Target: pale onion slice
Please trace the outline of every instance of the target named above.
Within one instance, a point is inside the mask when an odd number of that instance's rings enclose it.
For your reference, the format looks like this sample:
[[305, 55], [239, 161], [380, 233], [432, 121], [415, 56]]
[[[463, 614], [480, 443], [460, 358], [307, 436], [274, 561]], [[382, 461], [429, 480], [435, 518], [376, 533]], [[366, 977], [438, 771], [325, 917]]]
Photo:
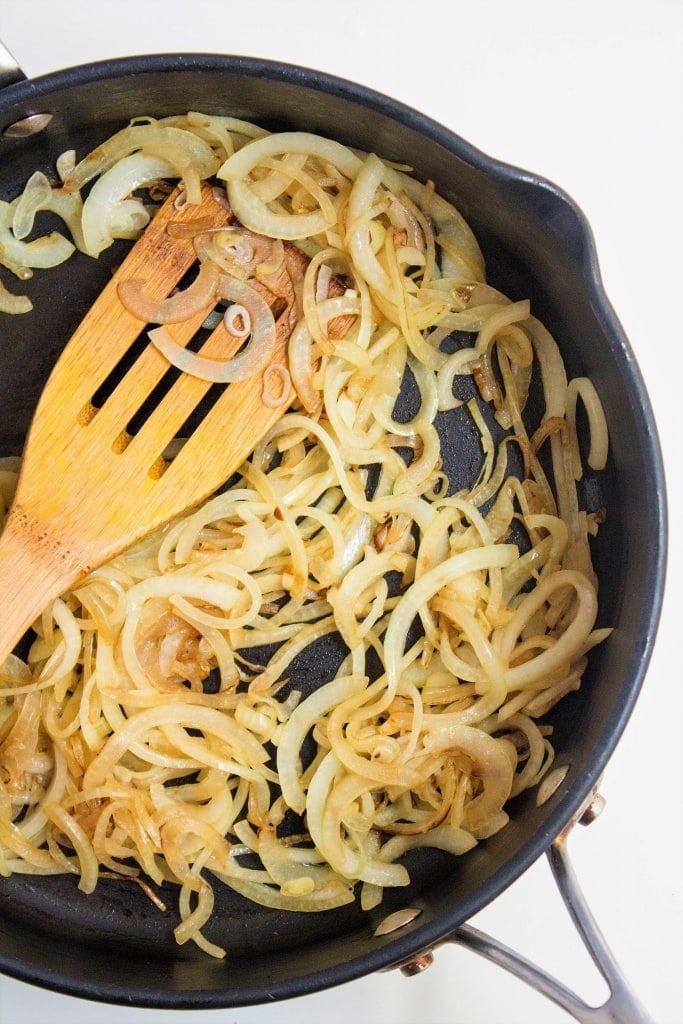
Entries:
[[144, 294], [145, 281], [138, 279], [123, 281], [118, 286], [118, 295], [123, 305], [135, 316], [147, 323], [165, 324], [182, 322], [209, 306], [215, 297], [219, 279], [219, 269], [214, 263], [202, 263], [196, 278], [191, 285], [162, 300], [154, 300]]
[[0, 312], [12, 314], [19, 314], [29, 312], [33, 309], [33, 305], [28, 296], [15, 294], [11, 292], [0, 281]]
[[229, 158], [218, 171], [218, 177], [230, 181], [246, 178], [263, 159], [268, 159], [289, 153], [299, 153], [319, 158], [323, 163], [330, 163], [337, 167], [348, 179], [353, 180], [361, 166], [361, 160], [347, 147], [330, 139], [306, 132], [282, 132], [268, 135], [248, 143]]
[[337, 215], [332, 209], [325, 211], [319, 208], [310, 212], [296, 214], [275, 212], [259, 197], [246, 179], [251, 172], [265, 161], [289, 153], [302, 153], [332, 164], [351, 180], [356, 176], [362, 163], [350, 149], [331, 140], [303, 132], [285, 132], [266, 136], [247, 144], [226, 160], [218, 172], [218, 176], [225, 181], [231, 206], [241, 223], [256, 232], [287, 240], [293, 240], [315, 236], [333, 225]]
[[315, 414], [322, 408], [322, 397], [321, 390], [316, 387], [314, 380], [316, 369], [315, 362], [321, 357], [305, 320], [301, 320], [293, 330], [288, 347], [288, 362], [291, 381], [304, 408], [308, 413]]
[[425, 733], [424, 748], [427, 753], [434, 755], [448, 751], [460, 751], [470, 758], [473, 766], [473, 774], [481, 783], [481, 792], [467, 804], [464, 821], [465, 827], [476, 838], [483, 838], [479, 833], [501, 811], [511, 792], [513, 780], [513, 767], [504, 742], [489, 735], [482, 729], [458, 724], [443, 725], [437, 718], [434, 727]]
[[57, 158], [55, 164], [56, 170], [60, 180], [63, 182], [68, 175], [72, 173], [76, 165], [76, 151], [73, 149], [62, 152]]
[[113, 209], [109, 222], [109, 229], [112, 236], [118, 239], [136, 239], [148, 224], [150, 219], [150, 212], [139, 198], [129, 198], [124, 200]]
[[16, 238], [11, 230], [14, 208], [12, 204], [0, 202], [0, 263], [24, 279], [32, 275], [26, 270], [30, 268], [44, 269], [53, 267], [65, 261], [73, 252], [75, 247], [67, 238], [55, 231], [28, 242]]
[[276, 329], [273, 315], [267, 303], [256, 291], [243, 281], [221, 277], [220, 282], [221, 297], [241, 304], [248, 310], [252, 325], [251, 338], [245, 349], [234, 357], [224, 360], [206, 357], [184, 348], [174, 340], [164, 326], [153, 329], [147, 334], [155, 347], [177, 368], [194, 376], [215, 383], [230, 383], [249, 379], [265, 367], [272, 354], [276, 340]]
[[456, 208], [432, 188], [401, 172], [396, 172], [400, 180], [402, 188], [408, 196], [434, 224], [437, 244], [441, 247], [442, 273], [446, 276], [452, 277], [458, 281], [477, 282], [485, 282], [485, 261], [478, 242], [468, 223]]
[[42, 172], [36, 171], [28, 180], [21, 195], [14, 206], [12, 228], [15, 238], [22, 239], [27, 237], [33, 229], [35, 215], [38, 211], [49, 208], [52, 190], [49, 180]]
[[346, 244], [353, 261], [354, 266], [367, 283], [377, 291], [388, 296], [391, 301], [396, 302], [392, 282], [387, 272], [380, 262], [373, 248], [371, 227], [377, 223], [374, 217], [374, 208], [377, 191], [383, 181], [385, 166], [377, 156], [370, 154], [359, 170], [349, 196], [347, 214]]
[[42, 211], [51, 211], [61, 218], [66, 225], [77, 248], [83, 249], [81, 222], [83, 201], [80, 193], [71, 193], [62, 188], [54, 188], [44, 173], [37, 170], [29, 179], [21, 195], [11, 204], [13, 211], [11, 224], [6, 225], [11, 227], [14, 237], [21, 240], [26, 239], [33, 231], [36, 214]]
[[572, 463], [575, 479], [580, 480], [583, 474], [576, 428], [577, 406], [577, 398], [581, 398], [588, 418], [590, 441], [587, 463], [592, 470], [597, 471], [605, 468], [609, 445], [607, 424], [603, 408], [593, 382], [587, 376], [570, 380], [567, 389], [567, 411], [566, 416], [570, 429], [572, 452]]
[[316, 210], [309, 213], [294, 214], [273, 212], [257, 197], [245, 182], [229, 182], [227, 187], [230, 204], [238, 219], [253, 231], [276, 238], [293, 241], [317, 235], [329, 228], [333, 222], [328, 221], [321, 210]]
[[99, 178], [92, 188], [83, 205], [82, 220], [83, 238], [85, 250], [89, 255], [96, 256], [111, 245], [116, 237], [116, 210], [135, 190], [160, 179], [174, 175], [174, 167], [163, 159], [135, 154], [123, 159]]
[[171, 165], [171, 177], [183, 177], [190, 201], [199, 201], [191, 195], [199, 179], [207, 178], [216, 171], [219, 161], [208, 143], [192, 132], [159, 123], [150, 119], [147, 123], [134, 123], [123, 129], [93, 150], [64, 177], [64, 185], [70, 191], [78, 190], [95, 177], [106, 174], [109, 170], [131, 155], [140, 153]]

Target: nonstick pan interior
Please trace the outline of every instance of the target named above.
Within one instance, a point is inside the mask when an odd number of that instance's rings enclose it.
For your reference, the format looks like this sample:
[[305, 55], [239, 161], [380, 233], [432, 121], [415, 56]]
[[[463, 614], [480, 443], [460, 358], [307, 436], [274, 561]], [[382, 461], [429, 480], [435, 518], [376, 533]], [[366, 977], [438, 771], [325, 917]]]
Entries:
[[[590, 375], [602, 398], [611, 434], [611, 461], [599, 478], [586, 480], [584, 498], [588, 507], [605, 506], [609, 512], [593, 554], [601, 585], [601, 624], [616, 627], [608, 641], [593, 652], [581, 690], [564, 699], [551, 715], [558, 763], [571, 765], [566, 780], [549, 803], [538, 809], [531, 793], [511, 805], [512, 821], [504, 830], [458, 860], [424, 850], [410, 858], [412, 889], [388, 893], [382, 906], [366, 916], [355, 906], [313, 916], [264, 911], [221, 889], [208, 937], [229, 947], [229, 959], [222, 964], [173, 941], [174, 913], [161, 914], [137, 888], [103, 879], [92, 896], [81, 895], [71, 877], [0, 879], [0, 969], [25, 980], [96, 1000], [165, 1007], [243, 1005], [311, 992], [393, 964], [440, 938], [494, 898], [546, 849], [600, 776], [626, 722], [641, 683], [655, 631], [664, 580], [664, 494], [659, 451], [649, 403], [626, 340], [601, 288], [589, 228], [570, 200], [553, 185], [493, 161], [421, 115], [368, 90], [313, 72], [254, 59], [186, 55], [129, 59], [76, 69], [10, 87], [0, 94], [0, 130], [33, 112], [52, 113], [50, 125], [34, 138], [0, 138], [0, 199], [13, 198], [35, 168], [51, 174], [57, 154], [73, 147], [80, 156], [138, 114], [164, 115], [193, 109], [245, 117], [271, 128], [305, 128], [413, 166], [415, 177], [432, 181], [466, 216], [485, 251], [489, 280], [512, 298], [531, 298], [533, 311], [557, 337], [570, 373]], [[18, 454], [40, 390], [63, 344], [107, 279], [122, 250], [116, 246], [96, 262], [78, 254], [56, 270], [37, 273], [26, 286], [35, 306], [33, 315], [12, 318], [0, 349], [0, 454]], [[452, 474], [468, 473], [478, 458], [477, 441], [452, 418], [442, 421], [442, 433]], [[422, 911], [409, 926], [387, 937], [373, 937], [378, 922], [392, 910], [407, 905]], [[315, 659], [300, 669], [311, 686], [320, 666]]]

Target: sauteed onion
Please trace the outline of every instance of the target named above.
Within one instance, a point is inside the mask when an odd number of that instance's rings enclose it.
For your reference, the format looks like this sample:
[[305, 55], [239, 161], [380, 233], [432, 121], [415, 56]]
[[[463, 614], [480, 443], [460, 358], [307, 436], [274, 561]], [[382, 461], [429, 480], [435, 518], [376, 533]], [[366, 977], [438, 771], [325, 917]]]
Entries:
[[[296, 301], [288, 364], [274, 367], [268, 397], [290, 408], [222, 492], [95, 572], [43, 612], [23, 658], [14, 653], [0, 669], [0, 873], [73, 874], [86, 894], [104, 877], [179, 888], [177, 942], [194, 941], [211, 956], [224, 956], [212, 918], [216, 888], [223, 884], [262, 906], [319, 912], [359, 899], [366, 910], [381, 902], [384, 889], [410, 883], [404, 854], [425, 845], [461, 855], [505, 826], [509, 798], [537, 785], [553, 765], [552, 727], [543, 716], [581, 681], [590, 651], [609, 631], [597, 627], [597, 585], [589, 547], [605, 512], [579, 506], [583, 450], [593, 473], [607, 460], [607, 429], [594, 386], [587, 380], [568, 381], [557, 344], [524, 301], [512, 302], [485, 281], [483, 256], [466, 222], [447, 201], [394, 165], [307, 133], [268, 134], [256, 125], [196, 112], [159, 121], [142, 118], [78, 162], [65, 154], [58, 163], [62, 179], [48, 188], [34, 175], [23, 195], [0, 209], [0, 229], [13, 239], [8, 267], [22, 278], [80, 248], [92, 255], [145, 227], [169, 178], [181, 180], [185, 202], [192, 202], [200, 179], [214, 178], [240, 222], [220, 239], [207, 232], [195, 241], [204, 267], [193, 287], [150, 308], [141, 285], [126, 300], [157, 327], [151, 339], [180, 369], [234, 381], [262, 366], [274, 328], [264, 293], [276, 297], [284, 279]], [[196, 310], [212, 289], [235, 307], [226, 322], [245, 351], [214, 365], [173, 344], [164, 325]], [[445, 416], [480, 438], [481, 459], [465, 484], [448, 481], [437, 423]], [[27, 241], [44, 209], [61, 214], [71, 235]], [[0, 513], [10, 504], [17, 458], [0, 462]], [[292, 239], [309, 260], [298, 275], [287, 262]], [[587, 412], [589, 442], [579, 442], [577, 399]], [[541, 397], [535, 419], [526, 400], [533, 389]], [[257, 253], [250, 232], [267, 237]], [[313, 657], [316, 686], [305, 681]], [[23, 302], [0, 298], [19, 313]]]

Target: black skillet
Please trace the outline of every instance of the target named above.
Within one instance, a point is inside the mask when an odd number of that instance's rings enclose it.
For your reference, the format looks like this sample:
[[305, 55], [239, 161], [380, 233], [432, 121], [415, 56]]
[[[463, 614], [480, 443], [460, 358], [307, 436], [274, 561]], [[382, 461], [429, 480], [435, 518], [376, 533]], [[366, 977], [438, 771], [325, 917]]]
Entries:
[[[598, 479], [587, 479], [582, 496], [587, 508], [604, 505], [609, 513], [593, 553], [601, 584], [601, 624], [615, 627], [610, 639], [592, 654], [582, 690], [565, 698], [552, 714], [558, 764], [570, 764], [569, 774], [549, 802], [537, 808], [533, 794], [522, 795], [511, 807], [513, 821], [506, 829], [457, 861], [427, 852], [411, 859], [412, 888], [389, 894], [381, 907], [368, 915], [353, 907], [311, 916], [264, 911], [221, 889], [208, 936], [230, 949], [229, 966], [173, 941], [174, 913], [161, 914], [137, 888], [102, 879], [93, 896], [79, 894], [72, 877], [0, 879], [0, 970], [24, 981], [96, 1001], [162, 1008], [210, 1008], [250, 1005], [310, 993], [401, 963], [413, 970], [423, 952], [448, 939], [464, 942], [522, 976], [582, 1020], [582, 1004], [550, 980], [512, 958], [464, 924], [547, 851], [562, 891], [588, 942], [602, 962], [613, 993], [600, 1020], [647, 1021], [625, 990], [574, 889], [560, 836], [583, 811], [628, 720], [649, 660], [662, 598], [665, 557], [665, 495], [660, 453], [652, 413], [633, 354], [602, 288], [590, 231], [580, 211], [557, 187], [530, 174], [496, 162], [418, 112], [360, 86], [312, 70], [249, 58], [202, 55], [134, 57], [70, 69], [29, 81], [10, 66], [0, 97], [0, 199], [14, 198], [35, 168], [52, 174], [56, 155], [69, 148], [82, 155], [138, 114], [166, 115], [191, 109], [232, 114], [274, 128], [304, 128], [413, 166], [416, 177], [431, 180], [467, 217], [485, 251], [489, 280], [513, 298], [531, 297], [533, 311], [558, 338], [570, 375], [589, 374], [603, 399], [611, 434], [610, 464]], [[78, 255], [56, 270], [38, 273], [24, 286], [36, 307], [31, 315], [3, 318], [0, 351], [0, 455], [19, 453], [32, 411], [52, 363], [122, 254], [116, 246], [97, 262]], [[440, 425], [452, 472], [464, 472], [479, 459], [476, 444], [452, 416]], [[309, 686], [321, 667], [318, 662], [300, 665], [300, 681]]]

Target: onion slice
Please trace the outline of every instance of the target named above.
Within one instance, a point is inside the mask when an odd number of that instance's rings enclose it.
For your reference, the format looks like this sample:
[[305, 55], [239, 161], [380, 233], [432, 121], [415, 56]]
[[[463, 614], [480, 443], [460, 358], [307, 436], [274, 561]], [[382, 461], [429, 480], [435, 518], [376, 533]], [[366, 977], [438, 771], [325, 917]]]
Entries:
[[139, 279], [123, 281], [118, 285], [118, 296], [127, 310], [144, 322], [162, 324], [182, 322], [209, 306], [215, 297], [219, 279], [219, 269], [214, 263], [201, 263], [198, 275], [191, 285], [162, 300], [157, 300], [147, 297], [143, 290], [145, 282]]
[[290, 373], [285, 365], [281, 363], [274, 363], [265, 370], [261, 398], [264, 405], [270, 408], [278, 408], [290, 404], [292, 390]]
[[30, 268], [45, 269], [55, 267], [69, 258], [76, 246], [56, 230], [29, 241], [25, 241], [16, 237], [12, 230], [14, 205], [0, 201], [0, 263], [24, 280], [31, 276]]
[[183, 178], [190, 201], [196, 204], [200, 199], [197, 191], [199, 179], [207, 178], [216, 171], [219, 161], [209, 144], [194, 133], [149, 118], [147, 123], [134, 123], [121, 130], [93, 150], [64, 177], [64, 186], [70, 191], [80, 190], [86, 183], [99, 176], [104, 177], [111, 169], [130, 157], [139, 155], [162, 160], [171, 166], [170, 176]]
[[4, 312], [12, 314], [19, 314], [29, 312], [33, 309], [33, 305], [28, 296], [18, 295], [10, 291], [0, 281], [0, 312]]
[[255, 192], [251, 182], [246, 181], [249, 174], [264, 163], [283, 154], [304, 154], [335, 165], [341, 173], [351, 179], [357, 174], [362, 162], [350, 149], [334, 141], [304, 132], [285, 132], [275, 134], [250, 142], [228, 158], [218, 171], [218, 177], [225, 181], [230, 204], [238, 219], [251, 230], [277, 238], [296, 240], [320, 234], [336, 222], [336, 211], [332, 205], [326, 211], [319, 207], [312, 211], [297, 213], [282, 213], [274, 211]]
[[188, 350], [174, 340], [164, 326], [151, 330], [148, 335], [155, 347], [177, 368], [194, 376], [215, 383], [228, 383], [246, 380], [253, 376], [266, 366], [273, 352], [276, 341], [276, 328], [273, 315], [265, 299], [244, 281], [220, 276], [220, 297], [239, 303], [247, 309], [251, 320], [251, 337], [245, 349], [232, 358], [223, 360], [206, 357]]
[[[173, 166], [169, 162], [159, 158], [136, 153], [121, 160], [107, 171], [96, 181], [83, 204], [82, 219], [83, 239], [86, 253], [94, 257], [110, 246], [121, 230], [120, 217], [117, 224], [112, 225], [112, 219], [116, 221], [115, 212], [136, 190], [160, 179], [172, 177], [174, 173]], [[138, 222], [137, 226], [140, 231], [144, 225]]]

